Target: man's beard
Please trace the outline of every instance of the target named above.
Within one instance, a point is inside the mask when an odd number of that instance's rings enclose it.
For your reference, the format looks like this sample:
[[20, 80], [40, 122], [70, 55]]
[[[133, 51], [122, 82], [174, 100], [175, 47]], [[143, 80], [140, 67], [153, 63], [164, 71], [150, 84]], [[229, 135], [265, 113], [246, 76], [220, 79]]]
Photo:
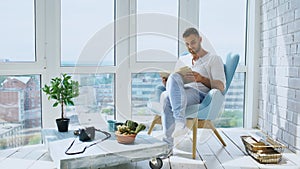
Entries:
[[199, 46], [196, 50], [190, 49], [189, 48], [189, 52], [192, 54], [195, 54], [199, 52], [201, 49], [201, 45], [199, 45]]
[[194, 52], [196, 53], [200, 52], [200, 51], [202, 47], [200, 43], [199, 46]]

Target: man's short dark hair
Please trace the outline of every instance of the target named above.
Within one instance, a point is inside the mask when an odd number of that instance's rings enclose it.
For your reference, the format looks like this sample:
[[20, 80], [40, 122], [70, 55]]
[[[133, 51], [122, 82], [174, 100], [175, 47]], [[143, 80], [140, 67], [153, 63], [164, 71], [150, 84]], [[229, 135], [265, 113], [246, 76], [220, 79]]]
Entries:
[[188, 28], [184, 31], [183, 36], [183, 38], [187, 37], [193, 34], [199, 36], [198, 30], [196, 28], [190, 27], [192, 28]]

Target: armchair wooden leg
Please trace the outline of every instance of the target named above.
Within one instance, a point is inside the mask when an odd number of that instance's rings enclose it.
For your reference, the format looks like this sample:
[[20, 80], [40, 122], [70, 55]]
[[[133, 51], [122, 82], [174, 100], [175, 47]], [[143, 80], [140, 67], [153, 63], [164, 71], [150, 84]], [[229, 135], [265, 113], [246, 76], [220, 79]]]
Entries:
[[159, 115], [155, 115], [155, 116], [152, 122], [150, 128], [149, 126], [148, 135], [150, 135], [156, 123], [157, 124], [161, 124], [161, 116]]
[[217, 137], [223, 145], [224, 146], [226, 146], [226, 144], [216, 129], [213, 129], [213, 131]]
[[192, 148], [192, 158], [195, 159], [196, 157], [197, 140], [197, 134], [198, 124], [198, 120], [199, 119], [195, 118], [193, 120], [193, 138], [192, 143], [193, 141], [192, 145], [193, 143]]
[[226, 146], [226, 144], [217, 130], [214, 126], [212, 122], [210, 121], [209, 120], [209, 125], [211, 129], [212, 129], [214, 133], [223, 145], [224, 146]]

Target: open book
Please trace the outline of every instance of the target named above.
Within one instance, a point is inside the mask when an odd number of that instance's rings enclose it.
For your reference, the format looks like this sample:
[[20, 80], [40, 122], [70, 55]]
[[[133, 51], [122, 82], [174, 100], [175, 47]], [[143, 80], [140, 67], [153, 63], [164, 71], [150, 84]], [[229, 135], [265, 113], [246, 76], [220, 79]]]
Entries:
[[[180, 75], [184, 77], [187, 73], [192, 73], [192, 69], [190, 67], [186, 66], [182, 67], [175, 71], [175, 72], [180, 74]], [[161, 71], [163, 72], [159, 72], [160, 76], [163, 78], [168, 78], [171, 73], [172, 72], [165, 71]], [[189, 83], [194, 81], [195, 80], [187, 79], [183, 79], [184, 84]]]

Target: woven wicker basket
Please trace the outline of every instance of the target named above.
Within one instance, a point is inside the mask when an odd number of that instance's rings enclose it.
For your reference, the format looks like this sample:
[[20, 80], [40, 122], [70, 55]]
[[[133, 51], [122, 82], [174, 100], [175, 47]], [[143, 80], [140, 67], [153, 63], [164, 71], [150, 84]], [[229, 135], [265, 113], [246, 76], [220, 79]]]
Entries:
[[266, 141], [264, 142], [262, 142], [258, 141], [251, 136], [241, 136], [241, 138], [245, 147], [246, 152], [256, 160], [261, 163], [266, 164], [275, 164], [279, 163], [282, 157], [282, 153], [285, 147], [284, 145], [276, 141], [275, 141], [268, 137]]

